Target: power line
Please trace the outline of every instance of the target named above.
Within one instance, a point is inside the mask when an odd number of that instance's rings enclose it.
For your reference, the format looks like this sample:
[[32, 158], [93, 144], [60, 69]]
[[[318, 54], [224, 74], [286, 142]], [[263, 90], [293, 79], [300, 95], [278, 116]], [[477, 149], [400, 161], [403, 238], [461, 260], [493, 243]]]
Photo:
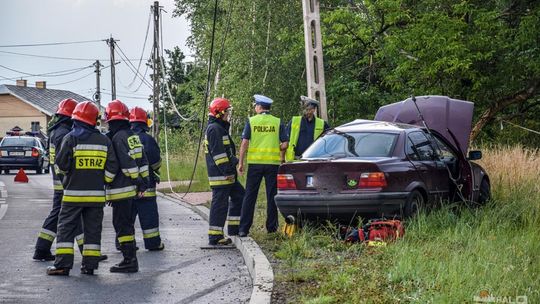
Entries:
[[94, 74], [94, 71], [91, 72], [81, 77], [76, 79], [61, 83], [53, 84], [48, 84], [48, 86], [56, 86], [72, 83], [78, 81], [87, 77]]
[[[114, 42], [115, 45], [119, 51], [119, 52], [116, 53], [121, 57], [123, 61], [128, 63], [127, 65], [130, 70], [143, 81], [144, 81], [147, 86], [151, 89], [152, 89], [152, 87], [146, 79], [138, 72], [133, 64], [127, 57], [123, 51], [118, 44], [118, 43]], [[116, 52], [116, 47], [115, 50]]]
[[[126, 95], [122, 95], [116, 94], [117, 97], [121, 97], [133, 99], [146, 100], [148, 100], [148, 97], [131, 96]], [[111, 96], [113, 95], [111, 93], [103, 92], [103, 94]]]
[[25, 47], [44, 46], [63, 45], [76, 44], [92, 43], [96, 42], [100, 42], [103, 40], [88, 40], [84, 41], [80, 41], [62, 42], [42, 43], [32, 44], [26, 44], [6, 45], [0, 45], [0, 48], [21, 47]]
[[[149, 32], [150, 24], [151, 19], [152, 11], [149, 11], [149, 12], [146, 31], [142, 49], [141, 51], [141, 55], [139, 61], [136, 71], [139, 72], [140, 66], [142, 62], [142, 58], [143, 58], [146, 45]], [[131, 87], [137, 78], [135, 74], [129, 85], [127, 86], [130, 87]]]
[[[64, 76], [76, 73], [88, 68], [92, 67], [92, 65], [78, 68], [59, 71], [39, 74], [34, 74], [21, 71], [7, 67], [3, 65], [0, 65], [2, 68], [18, 73], [31, 77], [55, 77]], [[12, 80], [20, 78], [21, 77], [12, 77], [12, 78], [8, 80]]]
[[[49, 59], [62, 60], [83, 61], [93, 61], [97, 60], [104, 61], [109, 60], [109, 58], [104, 58], [100, 59], [94, 58], [95, 59], [90, 58], [86, 58], [68, 57], [53, 56], [24, 53], [5, 51], [0, 50], [0, 53], [22, 56], [31, 57], [42, 58]], [[139, 60], [137, 59], [131, 59], [134, 60]]]

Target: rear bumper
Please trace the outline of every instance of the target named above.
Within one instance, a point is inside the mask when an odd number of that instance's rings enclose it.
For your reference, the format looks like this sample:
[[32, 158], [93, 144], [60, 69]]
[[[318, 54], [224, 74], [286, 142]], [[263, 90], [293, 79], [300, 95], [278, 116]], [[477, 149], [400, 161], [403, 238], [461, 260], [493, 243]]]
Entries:
[[374, 193], [340, 194], [325, 195], [317, 194], [278, 194], [275, 198], [276, 203], [281, 213], [286, 217], [289, 215], [306, 219], [330, 219], [348, 221], [355, 217], [366, 215], [389, 216], [396, 215], [400, 215], [401, 208], [407, 199], [409, 192], [391, 192], [387, 193]]
[[40, 159], [38, 158], [17, 158], [5, 157], [1, 157], [0, 160], [0, 168], [5, 169], [9, 169], [30, 168], [34, 168], [38, 167], [40, 163]]

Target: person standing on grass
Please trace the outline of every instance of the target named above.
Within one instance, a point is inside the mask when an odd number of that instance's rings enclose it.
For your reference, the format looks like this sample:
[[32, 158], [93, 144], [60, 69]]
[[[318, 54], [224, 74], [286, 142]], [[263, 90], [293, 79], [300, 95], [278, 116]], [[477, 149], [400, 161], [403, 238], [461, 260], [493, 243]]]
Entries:
[[216, 98], [211, 103], [209, 107], [209, 118], [205, 136], [205, 149], [207, 169], [210, 187], [212, 188], [212, 199], [210, 211], [208, 237], [210, 246], [225, 246], [231, 244], [231, 239], [224, 236], [223, 229], [225, 222], [227, 221], [227, 231], [229, 236], [238, 235], [238, 229], [240, 222], [240, 213], [245, 192], [243, 186], [239, 183], [236, 168], [238, 164], [238, 160], [236, 157], [236, 149], [229, 132], [230, 125], [229, 120], [232, 108], [229, 100], [224, 98]]
[[288, 137], [284, 125], [280, 119], [270, 114], [270, 110], [273, 100], [263, 95], [254, 95], [254, 101], [256, 115], [250, 118], [246, 124], [242, 136], [242, 141], [240, 151], [240, 156], [239, 173], [244, 174], [244, 160], [247, 151], [247, 157], [248, 169], [246, 183], [246, 194], [242, 206], [239, 231], [239, 236], [244, 237], [248, 235], [253, 222], [253, 218], [259, 189], [263, 176], [265, 180], [267, 200], [267, 211], [266, 228], [268, 233], [276, 232], [278, 228], [278, 216], [277, 209], [274, 198], [277, 192], [277, 176], [279, 165], [285, 162], [285, 152], [288, 146]]
[[286, 153], [286, 160], [289, 162], [299, 159], [304, 152], [324, 131], [329, 129], [327, 122], [322, 119], [315, 116], [316, 113], [319, 106], [319, 101], [303, 96], [301, 97], [303, 112], [303, 116], [293, 116], [287, 128], [287, 132], [290, 139], [289, 146]]

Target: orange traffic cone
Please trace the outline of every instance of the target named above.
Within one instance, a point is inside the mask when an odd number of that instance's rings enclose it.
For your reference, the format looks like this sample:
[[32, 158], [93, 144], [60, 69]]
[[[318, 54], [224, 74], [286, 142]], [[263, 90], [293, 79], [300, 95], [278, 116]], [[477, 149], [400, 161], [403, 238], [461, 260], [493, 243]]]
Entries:
[[28, 183], [29, 181], [29, 180], [26, 174], [22, 168], [20, 168], [20, 169], [16, 175], [14, 179], [15, 182]]

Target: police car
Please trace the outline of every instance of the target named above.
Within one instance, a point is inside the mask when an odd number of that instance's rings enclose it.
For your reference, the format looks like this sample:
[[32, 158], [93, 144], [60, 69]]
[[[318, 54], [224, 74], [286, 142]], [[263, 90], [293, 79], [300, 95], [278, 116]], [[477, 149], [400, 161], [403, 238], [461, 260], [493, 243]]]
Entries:
[[32, 170], [36, 170], [36, 174], [49, 173], [49, 158], [43, 144], [39, 138], [33, 136], [23, 135], [5, 136], [0, 143], [0, 173], [3, 172], [8, 175], [10, 170], [19, 170], [20, 168]]

